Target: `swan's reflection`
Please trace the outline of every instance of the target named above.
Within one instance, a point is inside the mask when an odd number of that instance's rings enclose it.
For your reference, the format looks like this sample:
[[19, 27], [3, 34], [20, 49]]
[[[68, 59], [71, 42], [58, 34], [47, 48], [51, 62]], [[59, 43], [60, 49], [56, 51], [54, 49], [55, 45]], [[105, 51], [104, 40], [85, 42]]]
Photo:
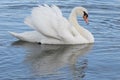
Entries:
[[69, 69], [71, 69], [70, 71], [74, 76], [74, 78], [77, 74], [78, 75], [82, 77], [83, 77], [84, 74], [82, 73], [85, 68], [87, 65], [87, 64], [86, 60], [83, 60], [81, 65], [83, 66], [77, 66], [76, 68], [76, 62], [78, 58], [82, 56], [86, 53], [92, 48], [92, 44], [78, 45], [43, 45], [35, 44], [24, 42], [17, 42], [13, 44], [15, 45], [19, 45], [26, 48], [28, 53], [26, 56], [25, 60], [29, 65], [29, 67], [31, 67], [32, 72], [37, 75], [43, 75], [52, 74], [56, 74], [57, 71], [58, 73], [60, 69], [65, 67], [66, 65], [68, 66], [69, 64]]

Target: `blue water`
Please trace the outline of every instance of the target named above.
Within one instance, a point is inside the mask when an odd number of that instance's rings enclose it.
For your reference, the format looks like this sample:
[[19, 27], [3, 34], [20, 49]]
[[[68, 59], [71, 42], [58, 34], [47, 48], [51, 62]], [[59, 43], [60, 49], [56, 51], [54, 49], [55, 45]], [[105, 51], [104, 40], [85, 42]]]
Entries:
[[[120, 0], [59, 0], [61, 1], [55, 0], [5, 0], [1, 0], [0, 3], [0, 80], [120, 80], [120, 33], [119, 35], [120, 29]], [[80, 24], [90, 31], [91, 31], [95, 38], [95, 43], [93, 44], [77, 45], [72, 46], [70, 45], [66, 46], [62, 45], [42, 45], [30, 43], [19, 41], [15, 38], [12, 37], [7, 31], [21, 32], [33, 30], [27, 26], [23, 23], [25, 17], [29, 15], [33, 7], [37, 6], [39, 4], [50, 4], [48, 5], [54, 4], [60, 7], [65, 17], [68, 17], [72, 8], [76, 7], [77, 6], [82, 6], [88, 9], [89, 13], [89, 20], [90, 24], [86, 25], [84, 21], [83, 22], [80, 16], [78, 19]]]

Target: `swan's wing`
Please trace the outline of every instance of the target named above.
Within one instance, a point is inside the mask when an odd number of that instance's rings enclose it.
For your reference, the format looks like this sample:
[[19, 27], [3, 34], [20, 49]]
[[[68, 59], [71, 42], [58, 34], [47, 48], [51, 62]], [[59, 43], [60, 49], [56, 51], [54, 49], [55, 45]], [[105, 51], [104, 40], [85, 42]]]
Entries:
[[62, 39], [64, 38], [68, 39], [69, 38], [65, 38], [69, 36], [70, 39], [72, 35], [71, 34], [68, 28], [70, 28], [70, 25], [67, 19], [62, 16], [62, 12], [61, 11], [58, 7], [54, 5], [50, 7], [51, 6], [45, 5], [44, 6], [40, 6], [33, 8], [31, 15], [25, 19], [25, 23], [29, 26], [30, 26], [39, 32], [43, 35], [47, 37], [48, 37], [60, 40], [62, 37]]
[[29, 17], [25, 18], [24, 23], [31, 27], [31, 28], [35, 29], [32, 21], [31, 16], [27, 16]]

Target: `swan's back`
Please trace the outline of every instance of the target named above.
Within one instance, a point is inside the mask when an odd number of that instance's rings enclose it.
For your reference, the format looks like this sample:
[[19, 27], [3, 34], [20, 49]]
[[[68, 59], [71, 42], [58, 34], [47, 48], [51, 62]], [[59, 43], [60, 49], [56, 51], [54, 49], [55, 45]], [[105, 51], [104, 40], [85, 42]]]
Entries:
[[53, 5], [54, 6], [49, 7], [48, 5], [46, 5], [42, 6], [34, 7], [30, 16], [25, 19], [25, 23], [30, 26], [34, 29], [39, 32], [43, 35], [49, 37], [59, 38], [58, 37], [58, 33], [57, 29], [59, 28], [60, 24], [59, 25], [59, 20], [62, 16], [62, 14], [59, 8]]

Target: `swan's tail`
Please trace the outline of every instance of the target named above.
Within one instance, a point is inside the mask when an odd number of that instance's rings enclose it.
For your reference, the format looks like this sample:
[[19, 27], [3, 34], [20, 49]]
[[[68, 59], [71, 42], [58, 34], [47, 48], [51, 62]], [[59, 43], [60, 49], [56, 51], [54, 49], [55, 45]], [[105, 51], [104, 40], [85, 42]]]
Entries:
[[12, 36], [17, 37], [19, 36], [19, 34], [14, 32], [9, 32]]
[[11, 35], [21, 40], [23, 40], [23, 37], [19, 34], [21, 33], [9, 32]]
[[38, 32], [36, 31], [29, 31], [21, 33], [9, 32], [10, 34], [18, 39], [22, 40], [22, 41], [35, 42], [41, 42], [42, 35]]

